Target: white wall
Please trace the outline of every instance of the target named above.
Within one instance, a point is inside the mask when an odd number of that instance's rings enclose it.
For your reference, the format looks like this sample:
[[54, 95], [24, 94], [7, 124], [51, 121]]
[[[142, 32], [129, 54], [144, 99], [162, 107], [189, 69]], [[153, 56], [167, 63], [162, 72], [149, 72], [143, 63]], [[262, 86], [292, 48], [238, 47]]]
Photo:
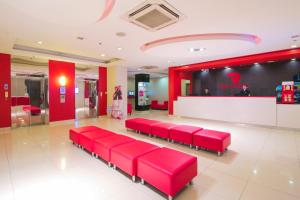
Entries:
[[11, 76], [11, 96], [25, 96], [26, 90], [25, 82], [25, 78], [23, 77], [17, 77], [13, 76], [12, 78]]

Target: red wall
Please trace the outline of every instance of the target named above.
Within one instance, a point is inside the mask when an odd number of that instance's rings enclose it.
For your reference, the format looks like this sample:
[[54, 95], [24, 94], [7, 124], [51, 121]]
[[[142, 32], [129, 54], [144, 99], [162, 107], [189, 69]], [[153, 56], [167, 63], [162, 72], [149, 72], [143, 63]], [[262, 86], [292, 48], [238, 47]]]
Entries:
[[[0, 52], [0, 70], [1, 68], [0, 77], [0, 108], [1, 112], [0, 119], [0, 128], [7, 127], [11, 127], [11, 59], [10, 55], [6, 54], [1, 54]], [[5, 91], [9, 92], [8, 93], [8, 98], [5, 97]], [[6, 90], [4, 87], [5, 84], [8, 84], [8, 88]]]
[[[57, 121], [73, 119], [75, 118], [75, 64], [73, 63], [59, 61], [49, 60], [49, 116], [50, 122]], [[66, 92], [65, 103], [60, 103], [60, 86], [58, 81], [61, 76], [65, 76], [67, 81], [66, 86]]]
[[99, 110], [98, 114], [99, 116], [103, 115], [107, 115], [107, 68], [103, 67], [99, 67], [99, 78], [98, 85], [98, 106]]

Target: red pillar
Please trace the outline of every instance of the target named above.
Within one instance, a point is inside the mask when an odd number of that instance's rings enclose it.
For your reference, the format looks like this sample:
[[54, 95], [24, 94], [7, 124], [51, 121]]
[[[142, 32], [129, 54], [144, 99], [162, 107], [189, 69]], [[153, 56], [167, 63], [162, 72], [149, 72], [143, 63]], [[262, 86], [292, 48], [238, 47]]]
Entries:
[[[73, 63], [59, 61], [49, 60], [49, 116], [50, 122], [57, 121], [75, 119], [75, 64]], [[63, 75], [66, 79], [65, 92], [65, 102], [61, 102], [61, 93], [60, 89], [61, 85], [60, 86], [59, 80]]]
[[98, 92], [98, 106], [99, 110], [98, 115], [100, 116], [107, 115], [107, 68], [103, 67], [99, 67], [99, 71]]
[[1, 112], [0, 119], [0, 128], [9, 127], [11, 127], [11, 56], [7, 54], [1, 54], [0, 52], [0, 70], [1, 68], [0, 77], [0, 108]]

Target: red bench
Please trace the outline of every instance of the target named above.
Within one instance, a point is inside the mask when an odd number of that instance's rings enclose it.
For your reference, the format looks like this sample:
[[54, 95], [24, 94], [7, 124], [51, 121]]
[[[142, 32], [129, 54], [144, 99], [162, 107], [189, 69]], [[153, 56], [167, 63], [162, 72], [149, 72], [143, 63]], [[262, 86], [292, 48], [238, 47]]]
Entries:
[[146, 120], [143, 118], [132, 118], [134, 119], [129, 119], [125, 120], [125, 126], [127, 129], [131, 129], [137, 131], [137, 124], [140, 122]]
[[24, 107], [23, 105], [23, 111], [30, 113], [32, 115], [40, 115], [41, 113], [41, 108], [36, 106], [29, 105], [25, 105]]
[[151, 126], [155, 124], [161, 123], [160, 121], [154, 120], [145, 119], [143, 120], [142, 120], [138, 122], [137, 123], [136, 130], [142, 133], [145, 133], [151, 135]]
[[137, 159], [137, 176], [142, 179], [142, 183], [146, 182], [155, 187], [164, 193], [167, 194], [170, 200], [182, 189], [189, 183], [191, 182], [193, 178], [197, 176], [197, 158], [184, 153], [167, 148], [162, 148], [150, 152], [142, 156]]
[[93, 146], [95, 140], [99, 138], [115, 135], [116, 134], [112, 132], [104, 129], [95, 129], [97, 130], [87, 131], [89, 132], [84, 132], [80, 134], [79, 133], [79, 137], [78, 144], [83, 148], [81, 149], [86, 149], [87, 151], [92, 152], [92, 155], [94, 155]]
[[117, 134], [110, 136], [96, 139], [94, 142], [93, 151], [97, 158], [99, 156], [104, 160], [108, 162], [109, 166], [111, 165], [110, 161], [111, 155], [111, 149], [116, 146], [132, 142], [133, 142], [136, 140], [129, 137], [122, 135]]
[[75, 144], [79, 144], [79, 136], [81, 133], [91, 131], [101, 129], [95, 126], [82, 126], [84, 127], [74, 128], [69, 130], [69, 139]]
[[135, 178], [137, 174], [137, 158], [154, 150], [159, 148], [158, 146], [150, 144], [145, 142], [139, 141], [136, 141], [121, 145], [120, 145], [111, 149], [111, 158], [110, 162], [114, 165], [114, 168], [118, 167], [119, 168], [131, 176], [132, 176], [132, 180], [135, 181]]
[[231, 137], [230, 133], [217, 131], [213, 130], [204, 129], [200, 131], [199, 131], [194, 134], [193, 143], [194, 147], [195, 145], [197, 150], [199, 147], [218, 152], [219, 157], [227, 148], [231, 143]]
[[170, 129], [177, 126], [176, 124], [168, 123], [156, 123], [151, 126], [151, 133], [152, 135], [167, 139], [169, 142], [169, 135]]
[[153, 100], [151, 103], [151, 109], [164, 110], [168, 110], [168, 101], [164, 101], [163, 104], [159, 104], [157, 100]]
[[190, 145], [191, 149], [192, 148], [193, 140], [193, 134], [203, 129], [203, 128], [195, 126], [185, 125], [177, 125], [179, 126], [172, 127], [170, 130], [170, 138], [172, 141], [173, 142], [175, 141]]

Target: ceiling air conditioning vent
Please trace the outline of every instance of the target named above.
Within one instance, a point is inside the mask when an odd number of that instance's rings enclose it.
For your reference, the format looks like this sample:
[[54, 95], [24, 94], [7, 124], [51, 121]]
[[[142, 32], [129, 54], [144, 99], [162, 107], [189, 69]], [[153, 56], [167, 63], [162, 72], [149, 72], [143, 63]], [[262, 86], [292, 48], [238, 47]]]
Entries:
[[154, 31], [159, 30], [172, 24], [176, 23], [184, 18], [184, 15], [164, 0], [148, 0], [143, 3], [126, 13], [123, 17], [125, 19], [130, 22], [146, 29], [150, 31]]

